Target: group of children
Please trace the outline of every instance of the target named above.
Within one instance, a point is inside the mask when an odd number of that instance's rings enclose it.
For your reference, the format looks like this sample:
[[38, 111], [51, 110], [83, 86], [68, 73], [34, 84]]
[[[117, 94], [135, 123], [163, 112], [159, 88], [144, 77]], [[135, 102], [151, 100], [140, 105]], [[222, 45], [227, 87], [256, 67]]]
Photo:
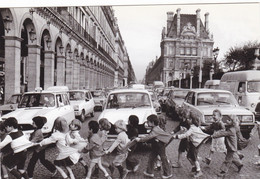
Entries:
[[[244, 156], [237, 151], [237, 137], [243, 139], [240, 134], [238, 120], [236, 116], [230, 116], [225, 127], [222, 121], [222, 116], [220, 110], [213, 110], [213, 123], [209, 126], [205, 127], [201, 127], [199, 117], [191, 113], [187, 112], [179, 127], [170, 133], [165, 130], [166, 119], [155, 115], [151, 115], [147, 117], [147, 124], [151, 128], [151, 132], [143, 137], [138, 137], [138, 126], [139, 120], [137, 116], [133, 115], [129, 117], [127, 127], [123, 120], [119, 120], [114, 123], [115, 130], [118, 134], [116, 139], [109, 148], [104, 147], [111, 125], [108, 120], [104, 118], [98, 121], [91, 121], [88, 123], [89, 135], [88, 139], [83, 139], [79, 134], [82, 124], [78, 119], [74, 119], [69, 125], [63, 117], [57, 118], [54, 123], [54, 129], [50, 137], [44, 139], [41, 129], [46, 122], [46, 118], [38, 116], [32, 119], [35, 129], [28, 140], [25, 136], [18, 128], [17, 120], [14, 118], [7, 118], [0, 126], [2, 140], [0, 143], [0, 147], [2, 154], [2, 169], [4, 178], [8, 177], [7, 169], [17, 178], [32, 179], [35, 165], [39, 159], [43, 166], [48, 169], [54, 177], [58, 171], [63, 178], [75, 179], [71, 166], [79, 162], [85, 169], [87, 179], [94, 177], [98, 178], [100, 169], [106, 178], [111, 179], [115, 169], [117, 169], [121, 179], [125, 179], [129, 172], [136, 172], [140, 165], [140, 161], [135, 157], [136, 143], [149, 141], [151, 144], [151, 152], [149, 156], [147, 167], [143, 174], [149, 177], [154, 177], [155, 162], [160, 161], [163, 172], [162, 179], [172, 178], [170, 162], [167, 158], [166, 151], [166, 147], [174, 139], [180, 139], [177, 164], [171, 167], [181, 167], [181, 156], [186, 150], [188, 159], [192, 166], [192, 171], [195, 177], [203, 176], [198, 157], [198, 152], [201, 145], [211, 138], [212, 140], [209, 156], [204, 159], [206, 164], [210, 164], [213, 152], [223, 152], [226, 156], [225, 160], [218, 175], [222, 176], [226, 174], [232, 162], [237, 166], [239, 172], [243, 166], [241, 160]], [[55, 143], [59, 153], [53, 163], [45, 159], [45, 149], [50, 143]], [[32, 157], [31, 157], [26, 171], [25, 167], [25, 162], [27, 158], [27, 149], [34, 146]], [[115, 150], [117, 148], [117, 152], [112, 162], [105, 161], [103, 156], [109, 154]], [[83, 157], [87, 152], [91, 161], [86, 162]], [[2, 134], [6, 131], [6, 135]]]

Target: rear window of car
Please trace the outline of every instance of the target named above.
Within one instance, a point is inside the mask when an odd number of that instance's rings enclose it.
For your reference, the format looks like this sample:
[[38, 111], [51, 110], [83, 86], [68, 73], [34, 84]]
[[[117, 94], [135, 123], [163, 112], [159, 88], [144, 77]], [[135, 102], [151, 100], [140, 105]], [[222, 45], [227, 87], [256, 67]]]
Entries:
[[146, 93], [134, 93], [128, 92], [130, 93], [118, 93], [110, 94], [108, 98], [107, 109], [118, 108], [130, 108], [147, 107], [151, 107], [151, 104], [149, 95]]

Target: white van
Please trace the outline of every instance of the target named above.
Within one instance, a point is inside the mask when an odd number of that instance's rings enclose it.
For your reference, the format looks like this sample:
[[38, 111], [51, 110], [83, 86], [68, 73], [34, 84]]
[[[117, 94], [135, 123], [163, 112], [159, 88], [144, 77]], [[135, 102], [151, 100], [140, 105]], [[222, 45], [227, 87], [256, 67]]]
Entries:
[[204, 88], [211, 89], [218, 89], [219, 88], [220, 80], [207, 80], [205, 83]]
[[255, 119], [260, 118], [260, 71], [254, 70], [246, 70], [248, 71], [243, 71], [229, 72], [224, 74], [221, 79], [219, 88], [222, 89], [227, 90], [233, 93], [239, 104], [239, 105], [243, 106], [251, 111], [255, 114]]

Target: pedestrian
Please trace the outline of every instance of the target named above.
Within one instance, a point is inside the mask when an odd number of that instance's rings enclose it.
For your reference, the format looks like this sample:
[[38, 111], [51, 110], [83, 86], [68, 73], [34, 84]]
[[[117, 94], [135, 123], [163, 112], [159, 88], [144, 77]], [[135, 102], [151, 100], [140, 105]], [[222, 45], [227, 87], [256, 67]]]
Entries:
[[[40, 146], [48, 145], [52, 143], [56, 143], [56, 146], [58, 150], [58, 155], [54, 161], [54, 164], [56, 168], [62, 176], [63, 178], [68, 179], [75, 179], [75, 177], [71, 168], [71, 166], [75, 165], [78, 161], [80, 157], [80, 154], [78, 153], [78, 149], [73, 148], [67, 144], [66, 139], [66, 134], [68, 133], [69, 129], [68, 125], [64, 117], [58, 117], [54, 122], [54, 128], [53, 132], [49, 138], [47, 138], [40, 142]], [[68, 176], [61, 167], [65, 167], [69, 174], [69, 178]]]
[[127, 135], [126, 133], [127, 129], [126, 125], [123, 120], [119, 120], [114, 123], [115, 129], [115, 130], [118, 134], [116, 139], [107, 151], [105, 151], [106, 154], [110, 153], [115, 149], [117, 149], [117, 153], [112, 163], [109, 167], [110, 171], [112, 176], [113, 174], [115, 166], [118, 170], [120, 175], [120, 179], [125, 179], [128, 173], [126, 168], [124, 168], [123, 163], [126, 159], [128, 155], [128, 150], [124, 150], [124, 149], [130, 140]]
[[[166, 131], [166, 127], [167, 121], [164, 115], [158, 115], [159, 123], [159, 127], [165, 131]], [[159, 155], [157, 155], [157, 160], [156, 160], [154, 169], [157, 170], [161, 170], [161, 159]]]
[[[252, 140], [252, 138], [255, 134], [257, 131], [259, 140], [260, 138], [260, 122], [258, 121], [256, 121], [254, 126], [250, 133], [250, 137], [249, 140]], [[260, 157], [259, 159], [260, 155], [260, 143], [257, 147], [258, 152], [257, 152], [258, 154], [253, 157], [259, 158], [258, 159], [258, 161], [254, 163], [255, 165], [260, 166]]]
[[[128, 119], [127, 135], [130, 140], [132, 141], [136, 138], [137, 138], [139, 133], [138, 130], [139, 118], [135, 115], [130, 115]], [[129, 173], [130, 172], [136, 172], [138, 169], [140, 165], [140, 163], [138, 159], [136, 158], [134, 154], [136, 149], [137, 145], [135, 145], [130, 148], [129, 149], [128, 155], [126, 161], [126, 167]]]
[[105, 154], [105, 153], [103, 149], [103, 142], [101, 136], [98, 134], [99, 130], [99, 125], [97, 121], [90, 121], [88, 124], [89, 130], [92, 134], [89, 140], [89, 145], [85, 147], [82, 151], [83, 153], [89, 152], [90, 160], [89, 171], [88, 171], [86, 179], [90, 179], [91, 178], [92, 170], [95, 167], [96, 163], [101, 170], [102, 170], [105, 175], [106, 178], [108, 179], [112, 179], [104, 167], [103, 168], [101, 156]]
[[204, 141], [209, 137], [209, 135], [203, 132], [200, 128], [200, 121], [199, 117], [193, 114], [191, 114], [190, 117], [191, 118], [186, 120], [189, 122], [190, 126], [189, 130], [187, 131], [183, 134], [174, 135], [174, 138], [179, 139], [181, 139], [188, 138], [189, 142], [189, 149], [187, 153], [187, 158], [190, 162], [192, 166], [192, 172], [195, 172], [194, 177], [198, 177], [203, 175], [203, 174], [201, 170], [199, 162], [198, 157], [199, 148]]
[[[82, 150], [83, 148], [87, 146], [88, 142], [88, 140], [83, 139], [80, 134], [79, 132], [82, 126], [82, 122], [81, 121], [77, 119], [73, 119], [70, 124], [69, 127], [69, 132], [65, 135], [66, 142], [69, 146], [78, 150]], [[84, 158], [80, 157], [79, 161], [83, 166], [85, 170], [86, 176], [88, 172], [88, 167], [86, 163], [83, 159]]]
[[[4, 158], [8, 156], [8, 155], [12, 155], [13, 154], [12, 149], [10, 144], [7, 145], [1, 149], [1, 154], [0, 152], [1, 156], [1, 162], [4, 160]], [[5, 130], [4, 122], [2, 121], [0, 121], [0, 133], [1, 141], [3, 141], [7, 135], [6, 128]], [[9, 175], [8, 177], [8, 171], [7, 167], [3, 164], [1, 163], [2, 175], [2, 178], [7, 179], [8, 179]]]
[[[101, 118], [98, 123], [99, 123], [99, 127], [100, 129], [98, 133], [100, 137], [101, 137], [103, 150], [105, 150], [104, 146], [105, 142], [107, 139], [109, 131], [111, 127], [111, 123], [105, 118]], [[92, 174], [92, 178], [99, 178], [99, 168], [97, 164], [96, 163], [95, 168]], [[109, 165], [109, 163], [105, 161], [104, 162], [104, 158], [102, 158], [102, 165], [106, 167], [110, 166]]]
[[20, 178], [24, 177], [25, 179], [29, 178], [25, 169], [25, 163], [27, 156], [27, 148], [32, 147], [33, 143], [28, 140], [21, 130], [18, 130], [18, 124], [17, 119], [13, 117], [9, 117], [4, 121], [4, 125], [7, 133], [8, 133], [2, 142], [0, 142], [0, 149], [1, 149], [10, 144], [11, 148], [12, 154], [5, 157], [3, 159], [2, 163], [7, 167], [11, 174], [20, 179]]
[[[222, 114], [220, 110], [219, 109], [215, 109], [213, 112], [213, 121], [210, 125], [205, 127], [203, 126], [201, 126], [201, 129], [207, 133], [214, 133], [221, 130], [225, 130], [225, 126], [222, 120]], [[211, 161], [211, 157], [214, 152], [217, 152], [226, 153], [227, 149], [226, 149], [224, 141], [225, 139], [224, 137], [221, 137], [217, 138], [213, 138], [211, 144], [209, 155], [206, 157], [205, 158], [204, 162], [209, 165]]]
[[[27, 168], [27, 172], [30, 179], [32, 179], [35, 166], [39, 159], [42, 164], [42, 165], [52, 173], [52, 177], [53, 176], [57, 173], [57, 170], [55, 166], [49, 161], [45, 159], [45, 151], [46, 147], [44, 146], [45, 147], [36, 146], [36, 147], [33, 152], [32, 156], [30, 160]], [[34, 124], [32, 124], [35, 129], [31, 134], [29, 140], [32, 142], [37, 143], [41, 142], [44, 138], [43, 134], [41, 129], [47, 121], [46, 117], [37, 116], [32, 119], [33, 123]]]
[[242, 162], [239, 157], [237, 153], [237, 143], [236, 118], [233, 118], [231, 117], [227, 119], [226, 124], [227, 122], [226, 128], [223, 132], [222, 130], [215, 132], [212, 136], [213, 140], [214, 138], [225, 137], [225, 144], [227, 149], [227, 153], [224, 161], [220, 169], [221, 170], [218, 176], [225, 176], [227, 173], [232, 163], [232, 162], [237, 166], [238, 170], [239, 173], [240, 171], [243, 166]]
[[160, 157], [162, 162], [163, 174], [162, 178], [164, 179], [171, 178], [172, 176], [168, 160], [167, 161], [166, 150], [166, 145], [168, 144], [172, 137], [170, 133], [165, 132], [164, 130], [159, 127], [159, 120], [157, 116], [153, 114], [147, 117], [147, 122], [148, 126], [152, 128], [150, 133], [144, 137], [134, 139], [138, 142], [144, 142], [150, 140], [151, 140], [152, 146], [151, 152], [149, 156], [148, 163], [146, 171], [144, 171], [144, 175], [145, 175], [149, 177], [154, 177], [154, 163], [156, 162], [158, 154]]
[[[189, 147], [189, 143], [188, 138], [183, 138], [182, 140], [181, 138], [178, 148], [178, 155], [176, 164], [173, 164], [172, 167], [175, 168], [180, 168], [182, 167], [182, 163], [181, 161], [183, 157], [183, 155], [185, 151], [188, 152]], [[187, 112], [183, 114], [183, 117], [180, 122], [179, 126], [174, 129], [172, 133], [173, 134], [177, 134], [175, 133], [181, 134], [185, 133], [190, 127], [190, 111], [187, 111]]]

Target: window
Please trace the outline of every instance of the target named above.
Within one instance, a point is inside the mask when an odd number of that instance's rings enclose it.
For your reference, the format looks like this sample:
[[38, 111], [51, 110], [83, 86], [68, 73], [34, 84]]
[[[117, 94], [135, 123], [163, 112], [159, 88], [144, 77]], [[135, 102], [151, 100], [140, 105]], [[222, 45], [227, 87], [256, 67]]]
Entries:
[[195, 97], [193, 92], [192, 92], [188, 94], [187, 97], [187, 103], [194, 105], [195, 103]]
[[184, 49], [184, 47], [181, 47], [180, 50], [180, 55], [184, 55], [185, 54]]
[[197, 55], [197, 48], [192, 48], [192, 55], [195, 56]]
[[191, 55], [191, 51], [190, 47], [186, 47], [185, 49], [186, 51], [186, 55]]

